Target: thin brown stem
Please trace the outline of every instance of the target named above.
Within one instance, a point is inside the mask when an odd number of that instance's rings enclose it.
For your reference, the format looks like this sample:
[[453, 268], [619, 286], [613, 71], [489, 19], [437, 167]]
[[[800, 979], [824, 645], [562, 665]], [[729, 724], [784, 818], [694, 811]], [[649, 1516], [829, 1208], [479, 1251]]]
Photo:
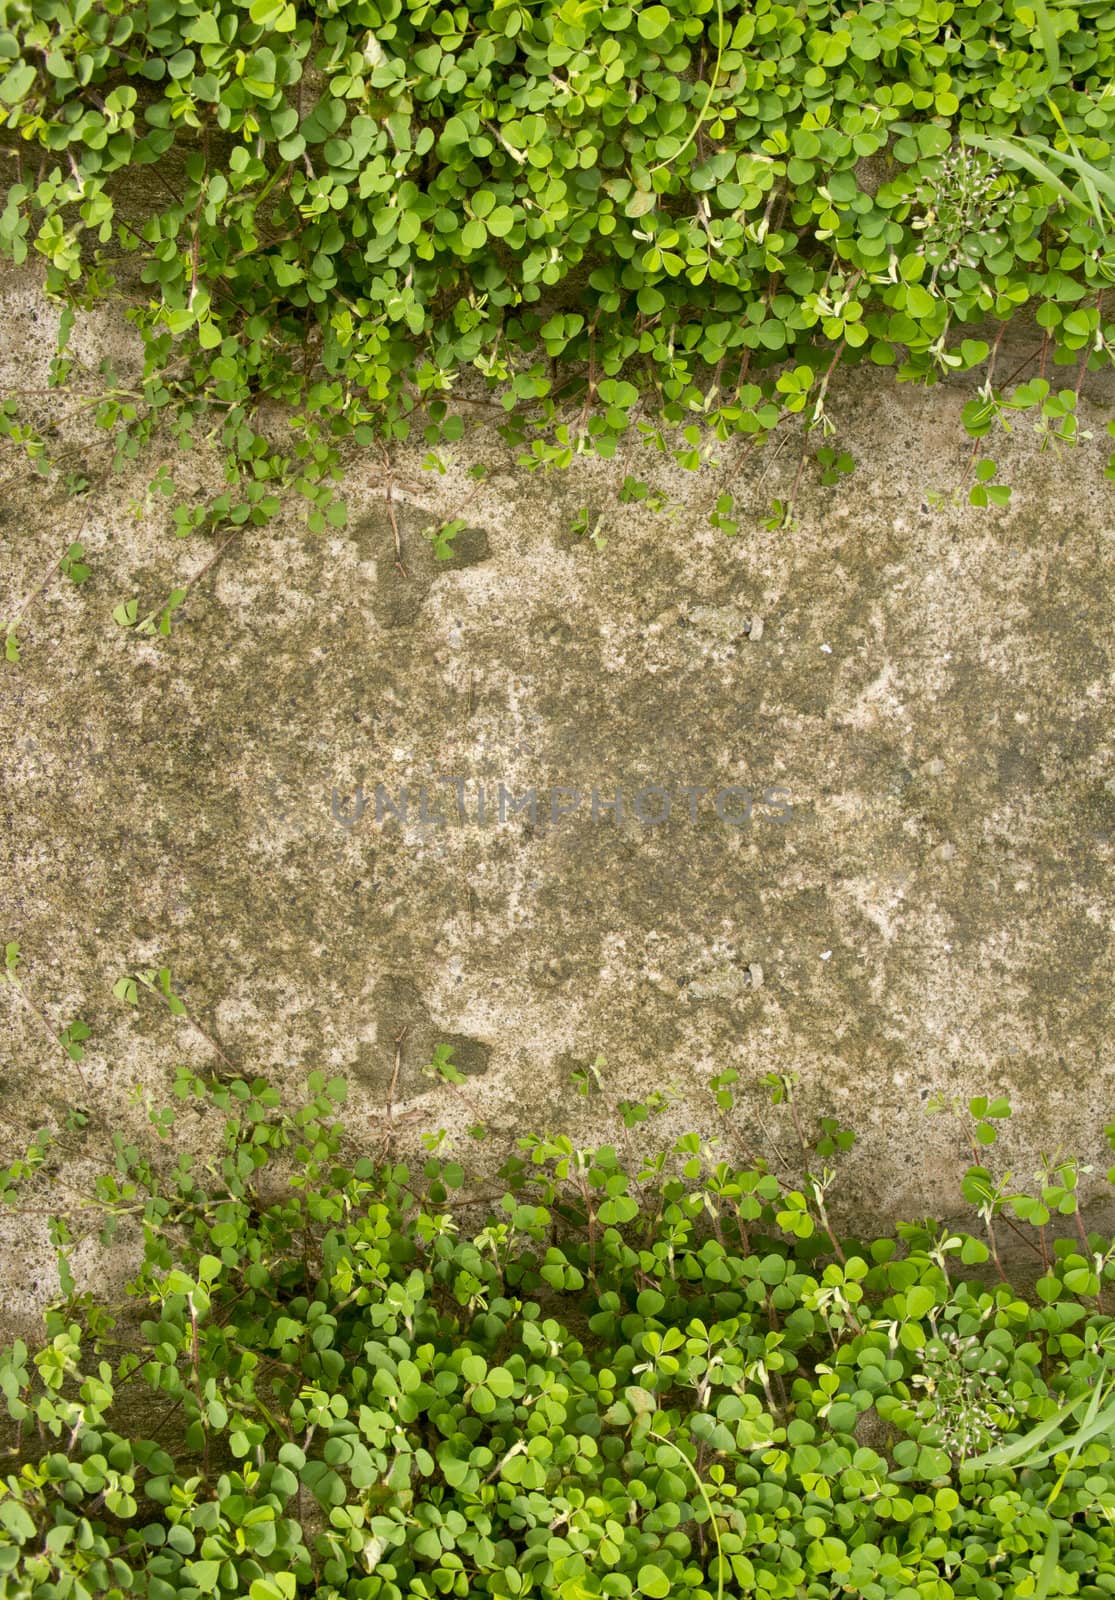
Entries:
[[1016, 377], [1036, 358], [1040, 356], [1042, 363], [1042, 368], [1044, 372], [1044, 355], [1049, 332], [1046, 332], [1041, 346], [1026, 356], [1012, 371], [1005, 381], [1003, 386], [1005, 391], [1013, 383]]
[[236, 528], [217, 550], [187, 582], [184, 586], [186, 593], [196, 586], [200, 581], [219, 560], [226, 550], [242, 531], [244, 524]]
[[38, 1021], [53, 1045], [61, 1049], [67, 1060], [76, 1066], [83, 1085], [87, 1090], [88, 1084], [80, 1064], [71, 1056], [59, 1037], [51, 1027], [45, 1015], [30, 999], [25, 992], [20, 981], [12, 978], [12, 984], [27, 1008]]
[[185, 1015], [190, 1024], [206, 1041], [225, 1065], [234, 1071], [238, 1070], [235, 1065], [228, 1057], [213, 1037], [205, 1030], [191, 1013], [187, 1011]]
[[[25, 599], [14, 614], [14, 620], [23, 621], [27, 613], [44, 592], [54, 575], [60, 568], [70, 547], [68, 543], [64, 550], [51, 565], [37, 586]], [[78, 537], [84, 534], [84, 524]]]
[[1008, 1282], [998, 1251], [993, 1222], [989, 1211], [985, 1219], [987, 1228], [989, 1246], [996, 1269], [1003, 1283]]
[[188, 1298], [192, 1332], [191, 1351], [192, 1374], [194, 1381], [195, 1393], [204, 1435], [204, 1475], [207, 1481], [210, 1471], [210, 1453], [209, 1422], [201, 1390], [198, 1324], [196, 1311], [191, 1294]]
[[990, 392], [1001, 341], [1007, 328], [1005, 322], [1000, 325], [994, 341], [988, 364], [988, 370], [986, 382]]
[[394, 1097], [400, 1074], [402, 1059], [402, 1047], [410, 1028], [405, 1026], [396, 1037], [394, 1043], [394, 1062], [393, 1071], [388, 1090], [387, 1101], [387, 1116], [389, 1120], [393, 1113]]
[[409, 577], [402, 555], [400, 531], [393, 504], [392, 493], [392, 486], [389, 482], [385, 489], [385, 499], [387, 511], [393, 537], [395, 553], [395, 564], [397, 569], [403, 577]]
[[[831, 360], [824, 374], [818, 393], [814, 402], [813, 415], [814, 424], [819, 419], [829, 384], [833, 374], [843, 355], [846, 341], [843, 336], [838, 343]], [[849, 292], [861, 275], [858, 271], [850, 281], [848, 285]]]
[[[821, 1189], [816, 1180], [811, 1178], [810, 1181], [814, 1191], [814, 1199], [823, 1228], [830, 1242], [837, 1257], [842, 1265], [846, 1264], [846, 1256], [830, 1224]], [[853, 1320], [858, 1321], [852, 1312]]]

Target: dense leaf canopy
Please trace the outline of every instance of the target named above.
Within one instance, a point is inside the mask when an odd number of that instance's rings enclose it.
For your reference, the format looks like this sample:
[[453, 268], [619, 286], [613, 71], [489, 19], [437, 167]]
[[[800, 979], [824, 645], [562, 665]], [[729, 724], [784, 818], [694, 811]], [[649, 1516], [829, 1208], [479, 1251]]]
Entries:
[[557, 444], [610, 454], [637, 414], [762, 435], [786, 409], [767, 369], [804, 372], [797, 408], [819, 403], [832, 360], [868, 360], [916, 377], [977, 365], [990, 357], [972, 325], [1035, 311], [1053, 362], [1109, 364], [1115, 327], [1103, 293], [1115, 278], [1111, 165], [1115, 12], [1102, 0], [1052, 7], [1005, 0], [874, 0], [864, 5], [687, 0], [638, 6], [583, 0], [486, 0], [444, 7], [421, 0], [221, 0], [7, 0], [0, 10], [0, 142], [10, 178], [0, 242], [18, 260], [41, 253], [53, 292], [96, 297], [120, 277], [137, 300], [151, 371], [168, 373], [170, 388], [234, 407], [265, 393], [398, 436], [416, 406], [446, 392], [463, 369], [482, 375], [510, 411], [552, 427], [571, 398]]

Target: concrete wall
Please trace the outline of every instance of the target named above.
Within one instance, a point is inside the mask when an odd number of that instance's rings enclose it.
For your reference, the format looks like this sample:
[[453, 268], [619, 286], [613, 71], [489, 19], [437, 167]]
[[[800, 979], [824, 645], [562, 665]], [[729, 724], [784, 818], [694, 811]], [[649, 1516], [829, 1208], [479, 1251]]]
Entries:
[[[143, 1124], [136, 1084], [165, 1104], [176, 1065], [221, 1066], [207, 1039], [151, 1002], [133, 1012], [110, 995], [121, 972], [168, 963], [191, 1012], [232, 1063], [295, 1085], [315, 1066], [351, 1079], [354, 1128], [376, 1150], [391, 1079], [401, 1149], [429, 1127], [459, 1131], [480, 1114], [501, 1151], [521, 1132], [562, 1129], [587, 1142], [615, 1135], [605, 1101], [675, 1085], [680, 1099], [661, 1127], [712, 1129], [707, 1077], [733, 1065], [745, 1090], [734, 1120], [742, 1139], [776, 1163], [785, 1138], [758, 1085], [766, 1071], [799, 1072], [804, 1114], [835, 1113], [861, 1135], [834, 1196], [862, 1224], [954, 1209], [968, 1149], [956, 1123], [924, 1112], [930, 1094], [1009, 1093], [1017, 1112], [1000, 1148], [1021, 1179], [1057, 1148], [1103, 1164], [1102, 1124], [1112, 1113], [1109, 1035], [1115, 768], [1112, 756], [1112, 484], [1104, 479], [1111, 390], [1089, 378], [1082, 411], [1095, 436], [1074, 450], [1040, 450], [1028, 417], [989, 449], [1015, 493], [1009, 510], [980, 513], [947, 498], [969, 464], [961, 384], [920, 390], [873, 371], [844, 378], [829, 405], [857, 471], [833, 488], [804, 473], [794, 529], [764, 532], [760, 518], [797, 472], [798, 438], [751, 456], [734, 480], [744, 515], [738, 538], [712, 530], [707, 518], [732, 464], [689, 475], [634, 447], [625, 468], [670, 493], [665, 511], [610, 505], [602, 552], [568, 532], [580, 508], [608, 509], [617, 468], [594, 462], [548, 478], [527, 474], [481, 418], [443, 476], [421, 470], [421, 447], [399, 453], [393, 495], [407, 575], [397, 572], [379, 454], [352, 455], [347, 529], [311, 536], [300, 505], [237, 540], [189, 598], [170, 639], [140, 641], [112, 623], [113, 606], [136, 593], [145, 612], [204, 563], [209, 546], [173, 538], [167, 505], [146, 490], [161, 459], [187, 494], [218, 486], [213, 453], [162, 447], [116, 476], [86, 407], [30, 395], [92, 482], [79, 498], [33, 476], [7, 446], [0, 467], [0, 591], [4, 606], [34, 587], [69, 538], [83, 537], [94, 573], [80, 591], [55, 578], [29, 616], [21, 662], [0, 674], [3, 831], [0, 840], [0, 937], [21, 942], [28, 991], [57, 1027], [77, 1013], [92, 1024], [83, 1084], [12, 994], [0, 997], [0, 1106], [11, 1141], [78, 1100], [94, 1113], [70, 1177], [80, 1187], [112, 1128]], [[53, 317], [28, 272], [0, 284], [4, 384], [43, 385]], [[55, 1290], [39, 1218], [5, 1223], [4, 1275], [11, 1317]], [[74, 335], [83, 362], [135, 360], [117, 315], [99, 312]], [[468, 504], [456, 559], [438, 564], [421, 529]], [[466, 1100], [420, 1074], [440, 1041], [470, 1075]], [[438, 795], [446, 823], [415, 821], [417, 788], [463, 778], [466, 822], [448, 785]], [[714, 796], [729, 785], [753, 791], [756, 811], [744, 826], [719, 819]], [[645, 784], [673, 791], [669, 821], [640, 823], [630, 807]], [[540, 815], [495, 818], [500, 784], [539, 792]], [[411, 791], [409, 822], [375, 821], [375, 785]], [[570, 1073], [601, 1055], [604, 1094], [577, 1095]], [[758, 800], [770, 786], [786, 791], [793, 819], [780, 826]], [[553, 786], [586, 796], [575, 814], [549, 818]], [[368, 810], [349, 827], [331, 812], [349, 809], [362, 782]], [[590, 816], [593, 786], [629, 810]], [[492, 470], [473, 498], [466, 468], [479, 460]]]

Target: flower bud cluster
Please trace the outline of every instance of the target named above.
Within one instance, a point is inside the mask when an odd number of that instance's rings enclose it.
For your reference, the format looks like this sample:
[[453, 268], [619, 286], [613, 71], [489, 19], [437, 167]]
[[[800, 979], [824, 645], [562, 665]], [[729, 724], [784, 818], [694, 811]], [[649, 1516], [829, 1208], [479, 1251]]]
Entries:
[[921, 1436], [924, 1443], [935, 1443], [957, 1460], [977, 1455], [992, 1447], [1018, 1417], [1005, 1384], [999, 1375], [967, 1364], [982, 1347], [978, 1334], [960, 1336], [954, 1329], [945, 1329], [925, 1347], [924, 1370], [912, 1378], [911, 1383], [925, 1391], [915, 1410], [919, 1419], [928, 1426]]

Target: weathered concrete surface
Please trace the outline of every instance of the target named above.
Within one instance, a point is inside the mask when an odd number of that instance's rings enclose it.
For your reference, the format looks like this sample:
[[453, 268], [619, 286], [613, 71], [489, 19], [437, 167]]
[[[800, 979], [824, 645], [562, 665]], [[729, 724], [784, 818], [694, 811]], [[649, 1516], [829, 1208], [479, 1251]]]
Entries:
[[[921, 391], [873, 373], [847, 378], [830, 407], [858, 470], [828, 490], [805, 473], [795, 529], [763, 532], [760, 517], [796, 474], [798, 442], [747, 461], [736, 480], [744, 526], [733, 540], [707, 525], [728, 468], [684, 475], [634, 447], [625, 467], [673, 496], [665, 512], [612, 506], [602, 552], [568, 532], [580, 507], [607, 509], [616, 465], [580, 465], [564, 476], [526, 475], [494, 434], [477, 432], [443, 476], [421, 470], [422, 449], [399, 456], [394, 496], [408, 577], [397, 572], [378, 456], [355, 457], [347, 485], [350, 527], [316, 538], [294, 505], [275, 526], [241, 536], [189, 599], [169, 640], [140, 641], [112, 624], [112, 606], [137, 592], [146, 611], [206, 560], [209, 545], [173, 539], [165, 504], [144, 493], [159, 455], [71, 500], [9, 459], [0, 520], [1, 606], [30, 589], [81, 529], [94, 574], [80, 592], [55, 579], [28, 617], [22, 663], [0, 677], [3, 822], [0, 937], [21, 942], [28, 991], [57, 1027], [77, 1013], [92, 1025], [83, 1085], [13, 996], [2, 997], [3, 1115], [32, 1128], [78, 1097], [94, 1109], [89, 1151], [114, 1127], [142, 1123], [135, 1084], [164, 1104], [176, 1062], [215, 1064], [206, 1039], [150, 1001], [133, 1013], [110, 995], [121, 972], [168, 963], [191, 1012], [235, 1064], [295, 1085], [315, 1066], [350, 1077], [356, 1124], [376, 1146], [392, 1077], [402, 1143], [424, 1128], [488, 1121], [502, 1150], [517, 1133], [558, 1127], [587, 1142], [615, 1135], [601, 1098], [576, 1095], [570, 1069], [604, 1054], [611, 1098], [675, 1085], [680, 1101], [660, 1126], [710, 1128], [709, 1074], [735, 1065], [746, 1091], [735, 1119], [748, 1142], [770, 1154], [762, 1074], [797, 1071], [806, 1114], [835, 1113], [861, 1135], [833, 1197], [863, 1221], [952, 1210], [968, 1149], [955, 1124], [923, 1112], [929, 1094], [1009, 1093], [1017, 1113], [999, 1148], [1021, 1179], [1057, 1149], [1103, 1164], [1102, 1123], [1112, 1115], [1109, 1012], [1115, 823], [1111, 598], [1115, 551], [1103, 405], [1083, 406], [1097, 437], [1071, 452], [1039, 451], [1026, 419], [990, 449], [1015, 494], [1009, 511], [985, 513], [946, 504], [968, 461], [959, 387]], [[53, 1290], [48, 1259], [30, 1222], [8, 1222], [4, 1275], [10, 1316]], [[6, 350], [7, 383], [41, 384], [50, 346], [47, 325]], [[421, 529], [464, 508], [470, 526], [452, 563], [435, 563]], [[470, 1082], [456, 1095], [421, 1074], [438, 1042], [451, 1042]], [[636, 790], [651, 783], [674, 792], [670, 821], [651, 827], [630, 814]], [[713, 795], [730, 784], [755, 793], [750, 824], [720, 822]], [[517, 796], [534, 786], [541, 814], [492, 819], [500, 780]], [[408, 824], [375, 819], [375, 784], [412, 793]], [[216, 480], [202, 451], [167, 463], [191, 492]], [[78, 353], [127, 349], [104, 321], [78, 331]], [[552, 786], [580, 789], [581, 809], [554, 822], [546, 815]], [[27, 316], [34, 291], [9, 278], [3, 325]], [[622, 790], [629, 814], [590, 816], [591, 789]], [[772, 785], [788, 792], [793, 819], [778, 826], [758, 801]], [[419, 785], [449, 820], [415, 821]], [[455, 819], [456, 795], [437, 778], [462, 778], [469, 820]], [[465, 469], [480, 459], [493, 473], [475, 492]], [[348, 827], [345, 818], [362, 782], [368, 810]], [[104, 447], [79, 419], [92, 463]]]

